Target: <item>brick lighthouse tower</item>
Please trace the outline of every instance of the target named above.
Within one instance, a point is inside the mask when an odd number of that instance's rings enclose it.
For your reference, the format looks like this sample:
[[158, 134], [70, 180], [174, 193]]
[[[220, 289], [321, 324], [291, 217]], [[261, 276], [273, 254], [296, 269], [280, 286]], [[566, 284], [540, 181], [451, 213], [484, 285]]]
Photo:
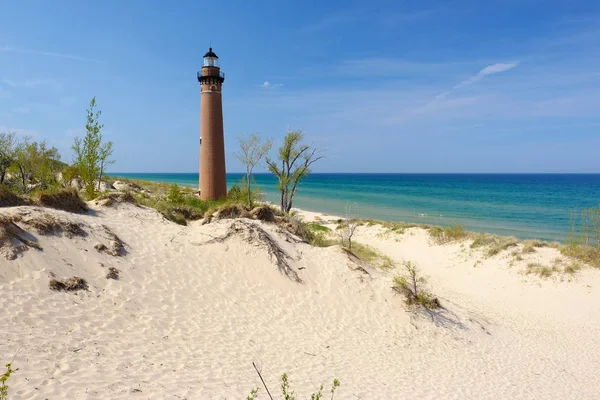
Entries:
[[199, 180], [200, 198], [204, 200], [215, 199], [225, 196], [227, 192], [224, 143], [223, 117], [222, 110], [222, 85], [224, 81], [224, 76], [218, 65], [218, 56], [210, 49], [204, 56], [204, 65], [197, 75], [201, 90], [201, 101], [200, 142], [200, 176]]

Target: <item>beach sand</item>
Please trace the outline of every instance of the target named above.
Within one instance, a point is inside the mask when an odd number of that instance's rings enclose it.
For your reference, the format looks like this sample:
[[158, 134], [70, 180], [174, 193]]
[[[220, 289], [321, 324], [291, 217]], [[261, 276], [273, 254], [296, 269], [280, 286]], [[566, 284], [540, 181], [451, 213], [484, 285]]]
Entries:
[[[287, 372], [297, 397], [305, 399], [323, 383], [327, 389], [335, 377], [342, 382], [335, 399], [593, 399], [598, 398], [600, 358], [600, 270], [583, 269], [574, 275], [560, 273], [547, 278], [524, 274], [529, 261], [550, 265], [561, 255], [556, 249], [543, 247], [515, 262], [510, 249], [490, 258], [482, 250], [470, 248], [470, 240], [438, 246], [422, 228], [410, 228], [400, 235], [378, 225], [358, 227], [354, 240], [371, 246], [393, 259], [397, 266], [385, 271], [366, 266], [348, 256], [339, 246], [317, 248], [295, 240], [272, 224], [256, 221], [223, 220], [204, 225], [195, 221], [184, 227], [165, 220], [157, 211], [129, 204], [94, 208], [87, 216], [31, 207], [0, 209], [0, 215], [24, 215], [28, 218], [55, 218], [81, 224], [87, 236], [42, 235], [19, 223], [44, 250], [26, 249], [12, 261], [0, 256], [0, 364], [5, 365], [18, 351], [8, 383], [10, 399], [245, 399], [252, 388], [259, 387], [259, 400], [268, 398], [252, 365], [255, 361], [272, 393], [279, 393], [281, 373]], [[438, 312], [411, 311], [392, 289], [393, 277], [402, 272], [402, 261], [414, 261], [428, 280], [427, 286], [439, 299], [444, 309]], [[289, 257], [287, 261], [303, 282], [298, 284], [279, 272], [265, 244], [247, 228], [266, 232]], [[85, 277], [90, 289], [71, 293], [51, 291], [48, 286], [53, 274], [58, 278]], [[110, 248], [113, 232], [125, 243], [122, 255], [111, 255], [93, 248], [100, 242]], [[306, 221], [334, 220], [338, 218], [315, 213], [301, 212]], [[120, 271], [120, 280], [105, 279], [110, 266]], [[213, 239], [223, 237], [233, 227], [239, 231], [221, 242]]]

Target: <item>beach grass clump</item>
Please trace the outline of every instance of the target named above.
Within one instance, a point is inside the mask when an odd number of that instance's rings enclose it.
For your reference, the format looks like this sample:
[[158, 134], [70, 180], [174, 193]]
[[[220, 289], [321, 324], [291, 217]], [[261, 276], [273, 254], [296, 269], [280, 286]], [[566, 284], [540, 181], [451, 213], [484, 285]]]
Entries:
[[54, 291], [64, 291], [66, 292], [82, 290], [88, 290], [88, 285], [86, 280], [80, 277], [75, 276], [70, 278], [63, 280], [52, 279], [49, 283], [50, 289]]
[[406, 270], [404, 275], [394, 277], [394, 283], [393, 290], [404, 296], [407, 306], [411, 307], [417, 305], [423, 306], [428, 309], [437, 309], [441, 307], [439, 300], [430, 292], [424, 287], [427, 282], [425, 278], [421, 276], [415, 263], [408, 261], [403, 264]]
[[560, 250], [562, 254], [566, 256], [593, 267], [596, 268], [600, 268], [600, 248], [592, 247], [593, 246], [567, 244], [567, 245], [561, 247]]
[[331, 232], [331, 228], [328, 227], [315, 222], [311, 222], [306, 224], [306, 227], [313, 232]]
[[74, 213], [82, 213], [87, 211], [88, 207], [85, 201], [80, 196], [78, 191], [74, 188], [63, 188], [59, 189], [54, 189], [42, 190], [34, 193], [33, 198], [34, 202], [41, 206], [57, 209]]
[[471, 244], [470, 248], [487, 248], [486, 256], [490, 257], [494, 256], [507, 249], [518, 245], [518, 241], [516, 238], [508, 236], [499, 236], [491, 235], [486, 233], [484, 234], [480, 234], [476, 236]]
[[538, 276], [542, 278], [549, 278], [555, 273], [560, 271], [556, 265], [551, 266], [547, 266], [537, 263], [529, 263], [525, 273], [528, 275], [533, 274]]
[[429, 234], [437, 244], [444, 244], [465, 239], [469, 237], [469, 233], [465, 229], [463, 225], [459, 224], [454, 224], [444, 228], [440, 227], [433, 227], [429, 229]]
[[569, 274], [573, 275], [582, 269], [582, 267], [580, 264], [576, 263], [571, 263], [571, 264], [564, 267], [563, 272]]
[[392, 268], [395, 264], [391, 258], [383, 254], [372, 247], [362, 243], [354, 242], [352, 246], [352, 250], [347, 250], [363, 262], [377, 268], [384, 269], [388, 269]]

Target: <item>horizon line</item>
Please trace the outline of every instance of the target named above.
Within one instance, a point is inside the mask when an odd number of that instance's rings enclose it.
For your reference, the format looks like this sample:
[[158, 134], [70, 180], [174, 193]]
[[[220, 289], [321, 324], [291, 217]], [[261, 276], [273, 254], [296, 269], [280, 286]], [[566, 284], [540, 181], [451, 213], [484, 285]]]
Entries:
[[[398, 175], [402, 174], [407, 175], [424, 175], [428, 174], [445, 175], [524, 175], [528, 174], [535, 175], [600, 175], [600, 171], [598, 172], [313, 172], [308, 175], [321, 175], [325, 174], [334, 175], [347, 175], [351, 174], [356, 175]], [[115, 172], [113, 173], [106, 173], [106, 175], [131, 174], [199, 174], [199, 172]], [[252, 175], [274, 175], [269, 172], [259, 172], [257, 173], [252, 173]], [[226, 174], [238, 174], [245, 175], [247, 172], [226, 172]]]

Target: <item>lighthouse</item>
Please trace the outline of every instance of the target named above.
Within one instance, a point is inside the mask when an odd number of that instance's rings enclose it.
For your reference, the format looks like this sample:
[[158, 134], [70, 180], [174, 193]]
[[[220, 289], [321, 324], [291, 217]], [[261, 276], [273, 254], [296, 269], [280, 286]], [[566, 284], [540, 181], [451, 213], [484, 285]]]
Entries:
[[204, 56], [204, 63], [202, 69], [197, 74], [197, 78], [200, 84], [201, 97], [200, 116], [200, 157], [199, 192], [201, 200], [217, 199], [227, 195], [223, 123], [222, 102], [222, 85], [224, 81], [224, 76], [218, 65], [218, 57], [210, 47], [208, 52]]

